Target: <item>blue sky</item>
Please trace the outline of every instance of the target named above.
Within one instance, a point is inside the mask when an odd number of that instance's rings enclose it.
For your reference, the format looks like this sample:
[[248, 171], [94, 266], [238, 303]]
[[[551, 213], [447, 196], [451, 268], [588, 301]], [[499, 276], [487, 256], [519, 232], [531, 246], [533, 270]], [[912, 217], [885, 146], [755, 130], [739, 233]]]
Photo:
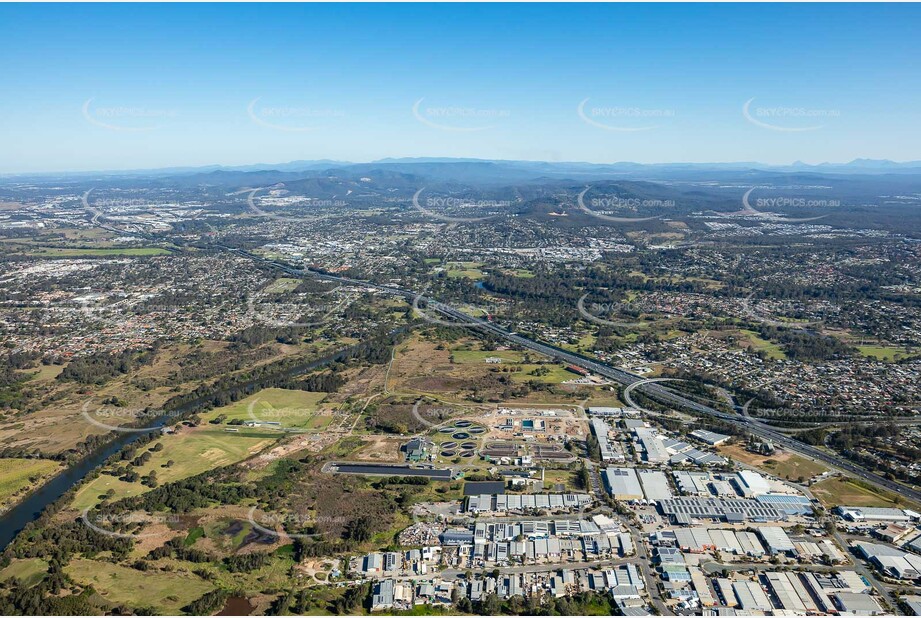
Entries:
[[111, 5], [6, 5], [0, 5], [0, 84], [0, 172], [120, 169], [321, 159], [364, 161], [386, 157], [432, 156], [598, 162], [759, 161], [770, 163], [847, 161], [858, 157], [921, 160], [921, 5], [665, 5], [379, 5]]

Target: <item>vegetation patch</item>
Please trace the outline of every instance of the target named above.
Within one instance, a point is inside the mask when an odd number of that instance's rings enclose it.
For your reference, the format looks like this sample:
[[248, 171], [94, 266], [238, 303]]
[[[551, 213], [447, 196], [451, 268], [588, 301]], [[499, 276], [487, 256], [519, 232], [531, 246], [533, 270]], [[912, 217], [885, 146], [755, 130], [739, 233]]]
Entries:
[[133, 607], [150, 607], [164, 614], [171, 615], [179, 614], [180, 610], [214, 588], [212, 584], [189, 572], [179, 572], [143, 571], [111, 563], [79, 558], [71, 561], [65, 568], [65, 573], [78, 583], [85, 586], [91, 586], [104, 598], [111, 603]]
[[[79, 490], [72, 505], [79, 510], [94, 506], [107, 497], [112, 500], [139, 495], [152, 489], [151, 483], [142, 481], [154, 473], [157, 485], [191, 477], [206, 471], [238, 462], [260, 451], [276, 440], [278, 435], [273, 431], [242, 429], [237, 433], [207, 426], [183, 429], [177, 434], [163, 436], [138, 452], [135, 458], [107, 468], [102, 473]], [[139, 457], [146, 460], [134, 466]]]
[[58, 472], [62, 466], [61, 462], [39, 459], [26, 459], [13, 458], [9, 459], [0, 459], [0, 513], [8, 508], [20, 497], [30, 490], [39, 486], [46, 480]]

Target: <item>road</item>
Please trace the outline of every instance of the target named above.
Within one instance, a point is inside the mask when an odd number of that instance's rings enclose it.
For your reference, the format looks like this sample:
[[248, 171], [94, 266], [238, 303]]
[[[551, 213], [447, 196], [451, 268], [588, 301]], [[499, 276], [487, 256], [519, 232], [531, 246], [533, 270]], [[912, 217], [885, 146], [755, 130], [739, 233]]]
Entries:
[[[405, 298], [417, 306], [424, 303], [427, 311], [433, 311], [465, 326], [475, 328], [511, 343], [583, 368], [627, 386], [645, 378], [555, 346], [529, 339], [491, 322], [472, 317], [450, 306], [407, 289], [336, 276], [307, 269], [301, 269], [245, 251], [229, 247], [222, 247], [228, 250], [279, 269], [288, 274], [299, 277], [308, 276], [352, 286], [362, 287]], [[720, 411], [690, 399], [660, 384], [644, 384], [639, 387], [645, 395], [665, 404], [717, 418], [764, 439], [768, 439], [788, 450], [822, 462], [879, 487], [902, 495], [917, 503], [921, 503], [921, 491], [885, 478], [836, 455], [794, 439], [753, 418]]]

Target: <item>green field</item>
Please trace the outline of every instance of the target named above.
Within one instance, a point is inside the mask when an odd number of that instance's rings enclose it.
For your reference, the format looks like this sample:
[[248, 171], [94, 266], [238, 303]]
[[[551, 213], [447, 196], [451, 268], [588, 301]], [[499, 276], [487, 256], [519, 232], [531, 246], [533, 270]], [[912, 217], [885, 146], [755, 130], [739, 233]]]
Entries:
[[[144, 449], [149, 450], [159, 443], [165, 447], [159, 452], [150, 451], [152, 456], [149, 462], [138, 467], [130, 467], [142, 477], [152, 471], [156, 471], [159, 485], [197, 475], [208, 470], [238, 462], [267, 447], [281, 435], [277, 431], [240, 428], [239, 432], [233, 433], [219, 427], [204, 425], [194, 429], [184, 429], [179, 434], [162, 436]], [[110, 488], [115, 492], [113, 500], [144, 493], [150, 489], [139, 482], [128, 483], [108, 474], [101, 474], [78, 490], [72, 506], [80, 510], [96, 505]], [[171, 467], [164, 467], [169, 460], [175, 462]]]
[[299, 286], [301, 282], [299, 279], [291, 278], [283, 278], [285, 277], [277, 279], [264, 288], [263, 292], [276, 294], [293, 291], [295, 289]]
[[733, 459], [768, 472], [776, 476], [794, 481], [801, 477], [808, 479], [825, 472], [829, 469], [815, 460], [799, 456], [789, 452], [779, 452], [769, 456], [753, 453], [747, 450], [740, 444], [731, 444], [718, 447], [718, 452]]
[[21, 492], [37, 485], [60, 470], [62, 466], [60, 462], [38, 459], [0, 459], [0, 512], [2, 512], [10, 499]]
[[486, 274], [479, 268], [484, 265], [479, 262], [452, 262], [447, 265], [446, 269], [446, 273], [449, 278], [458, 278], [481, 279], [486, 278]]
[[751, 344], [753, 350], [764, 350], [769, 358], [776, 360], [784, 360], [786, 356], [780, 345], [773, 343], [762, 338], [755, 332], [748, 330], [739, 331], [748, 338]]
[[[543, 365], [536, 365], [524, 364], [519, 366], [523, 369], [519, 372], [509, 374], [514, 381], [521, 382], [525, 382], [532, 381], [556, 384], [582, 377], [567, 370], [563, 366], [547, 364]], [[539, 367], [545, 367], [550, 371], [545, 375], [531, 375], [531, 372]]]
[[82, 585], [91, 586], [104, 598], [111, 603], [128, 605], [132, 607], [152, 607], [165, 615], [178, 615], [181, 608], [214, 588], [212, 584], [189, 572], [180, 572], [142, 571], [106, 562], [87, 560], [78, 558], [70, 562], [64, 569], [66, 574]]
[[487, 351], [465, 350], [453, 350], [451, 354], [453, 362], [459, 364], [486, 364], [485, 358], [501, 358], [503, 362], [497, 366], [521, 363], [524, 357], [523, 353], [515, 351]]
[[917, 507], [901, 497], [888, 493], [865, 487], [848, 478], [836, 477], [815, 484], [809, 490], [828, 508], [842, 505], [853, 506], [880, 507]]
[[914, 350], [907, 351], [903, 348], [880, 346], [857, 346], [858, 352], [865, 357], [874, 358], [881, 361], [892, 362], [919, 355], [921, 352]]
[[148, 256], [167, 255], [171, 253], [169, 250], [157, 247], [143, 247], [139, 248], [39, 248], [29, 253], [52, 257], [88, 257], [129, 256]]
[[532, 271], [525, 269], [514, 269], [506, 273], [518, 278], [532, 278], [536, 276]]
[[14, 578], [26, 586], [31, 586], [40, 581], [48, 569], [48, 563], [40, 558], [31, 558], [27, 559], [15, 559], [11, 561], [10, 565], [0, 571], [0, 583], [10, 578]]
[[[319, 413], [321, 408], [320, 403], [328, 393], [274, 388], [268, 388], [230, 405], [218, 408], [202, 416], [205, 421], [209, 421], [222, 415], [226, 417], [225, 422], [236, 420], [248, 421], [259, 420], [270, 422], [279, 422], [285, 428], [314, 429], [324, 429], [332, 420], [331, 415]], [[249, 412], [252, 405], [252, 414]]]

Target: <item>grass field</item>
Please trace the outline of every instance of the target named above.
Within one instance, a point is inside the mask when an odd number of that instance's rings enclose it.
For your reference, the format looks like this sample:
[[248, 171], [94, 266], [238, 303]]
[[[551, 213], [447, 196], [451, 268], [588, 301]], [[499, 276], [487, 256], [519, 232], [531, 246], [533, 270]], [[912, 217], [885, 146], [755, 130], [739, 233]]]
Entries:
[[157, 247], [142, 247], [140, 248], [39, 248], [29, 252], [34, 254], [51, 257], [97, 257], [120, 256], [146, 256], [169, 255], [170, 251]]
[[[580, 376], [565, 369], [563, 366], [547, 364], [543, 365], [536, 365], [521, 364], [522, 371], [510, 374], [513, 380], [520, 382], [527, 382], [532, 380], [536, 382], [541, 382], [553, 384], [558, 384], [570, 380], [578, 379]], [[548, 368], [549, 372], [545, 375], [531, 375], [531, 372], [540, 367]]]
[[524, 357], [523, 353], [515, 351], [489, 351], [467, 350], [452, 350], [451, 356], [454, 363], [461, 364], [486, 364], [485, 358], [500, 358], [503, 362], [499, 365], [507, 365], [520, 363]]
[[509, 270], [505, 270], [503, 271], [505, 274], [519, 278], [532, 278], [536, 275], [531, 271], [527, 269], [511, 269]]
[[30, 381], [49, 381], [55, 379], [63, 370], [65, 366], [63, 365], [40, 365], [35, 368], [22, 371], [22, 374], [30, 376]]
[[62, 466], [61, 462], [37, 459], [0, 459], [0, 512], [3, 512], [15, 496], [26, 490], [39, 485], [46, 479], [58, 472]]
[[486, 275], [480, 268], [483, 264], [479, 262], [451, 262], [446, 267], [446, 273], [449, 278], [485, 279]]
[[[238, 462], [264, 449], [276, 440], [280, 433], [269, 430], [240, 429], [239, 433], [232, 433], [211, 425], [206, 425], [193, 429], [185, 429], [180, 434], [163, 436], [149, 445], [148, 450], [159, 443], [165, 447], [159, 452], [150, 451], [152, 456], [149, 462], [141, 466], [133, 468], [141, 477], [155, 470], [160, 485], [196, 475], [208, 470]], [[74, 499], [73, 506], [79, 510], [96, 505], [102, 497], [110, 488], [115, 492], [114, 499], [138, 495], [150, 490], [139, 482], [129, 483], [108, 474], [101, 474], [80, 489]], [[169, 460], [175, 461], [171, 467], [164, 467]]]
[[754, 331], [746, 330], [741, 330], [740, 333], [746, 336], [749, 340], [753, 350], [764, 350], [770, 359], [782, 360], [787, 357], [780, 346], [764, 339], [759, 336]]
[[[333, 418], [328, 415], [318, 414], [320, 403], [328, 393], [274, 388], [268, 388], [230, 405], [213, 410], [202, 416], [206, 422], [224, 414], [226, 421], [236, 420], [251, 421], [255, 415], [257, 420], [280, 423], [286, 428], [324, 429]], [[249, 413], [252, 404], [252, 414]]]
[[903, 498], [898, 497], [890, 493], [868, 488], [854, 482], [853, 480], [841, 477], [835, 477], [818, 483], [810, 487], [811, 492], [828, 508], [842, 505], [875, 507], [912, 506], [916, 509], [918, 505], [913, 505]]
[[70, 562], [64, 569], [66, 574], [82, 585], [91, 585], [107, 601], [117, 604], [124, 604], [134, 607], [151, 607], [166, 615], [178, 615], [181, 608], [214, 588], [212, 584], [189, 572], [171, 572], [149, 571], [145, 572], [105, 562], [88, 560], [78, 558]]
[[763, 470], [778, 477], [795, 481], [801, 477], [808, 479], [824, 472], [828, 469], [818, 462], [785, 452], [778, 452], [770, 456], [765, 456], [749, 452], [741, 445], [735, 444], [718, 448], [719, 453], [746, 464]]
[[10, 578], [14, 578], [26, 586], [31, 586], [40, 581], [48, 569], [48, 563], [39, 558], [31, 558], [27, 559], [15, 559], [11, 561], [10, 565], [0, 571], [0, 583]]
[[883, 361], [892, 362], [919, 355], [921, 352], [915, 350], [906, 352], [904, 348], [880, 346], [857, 346], [857, 349], [861, 355]]
[[299, 279], [291, 278], [283, 278], [285, 277], [277, 279], [264, 288], [263, 292], [268, 293], [282, 293], [292, 291], [298, 287], [301, 282]]

